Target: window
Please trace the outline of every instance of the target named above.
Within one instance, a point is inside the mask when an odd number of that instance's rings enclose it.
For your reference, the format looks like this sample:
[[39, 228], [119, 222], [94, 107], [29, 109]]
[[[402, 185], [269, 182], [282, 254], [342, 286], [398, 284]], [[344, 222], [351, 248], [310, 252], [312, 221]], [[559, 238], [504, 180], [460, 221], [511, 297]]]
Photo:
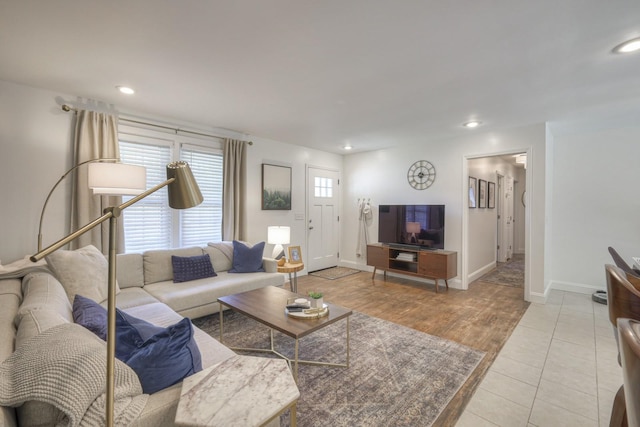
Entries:
[[315, 177], [314, 182], [314, 196], [322, 198], [330, 198], [334, 196], [332, 192], [333, 188], [333, 183], [331, 178], [321, 177]]
[[180, 211], [181, 246], [192, 246], [205, 244], [209, 242], [222, 240], [221, 231], [222, 215], [223, 169], [223, 156], [201, 147], [183, 146], [181, 150], [181, 159], [189, 163], [197, 183], [203, 195], [204, 201], [199, 206], [189, 209]]
[[175, 247], [203, 245], [211, 241], [221, 241], [222, 218], [223, 160], [220, 142], [195, 140], [187, 137], [157, 133], [140, 129], [123, 132], [121, 125], [120, 138], [120, 155], [123, 162], [145, 166], [147, 170], [147, 189], [166, 181], [166, 165], [172, 161], [180, 159], [188, 162], [203, 195], [204, 202], [196, 207], [184, 210], [175, 210], [168, 207], [167, 188], [163, 188], [136, 203], [125, 210], [122, 215], [125, 232], [125, 252], [141, 252], [151, 249], [165, 249]]

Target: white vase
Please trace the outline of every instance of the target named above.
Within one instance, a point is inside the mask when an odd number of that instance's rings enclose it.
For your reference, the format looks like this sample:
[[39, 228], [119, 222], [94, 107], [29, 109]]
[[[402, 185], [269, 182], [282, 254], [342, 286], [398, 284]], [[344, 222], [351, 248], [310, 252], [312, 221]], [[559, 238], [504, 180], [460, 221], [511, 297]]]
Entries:
[[316, 298], [318, 299], [311, 298], [311, 308], [323, 308], [323, 299], [322, 297], [320, 298]]

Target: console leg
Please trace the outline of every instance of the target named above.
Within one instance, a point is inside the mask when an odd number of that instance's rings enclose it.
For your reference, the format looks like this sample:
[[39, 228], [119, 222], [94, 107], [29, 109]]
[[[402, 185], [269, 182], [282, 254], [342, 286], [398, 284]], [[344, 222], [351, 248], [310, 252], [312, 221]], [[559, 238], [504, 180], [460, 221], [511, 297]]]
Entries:
[[378, 268], [374, 267], [373, 273], [372, 276], [372, 280], [375, 278], [376, 270]]

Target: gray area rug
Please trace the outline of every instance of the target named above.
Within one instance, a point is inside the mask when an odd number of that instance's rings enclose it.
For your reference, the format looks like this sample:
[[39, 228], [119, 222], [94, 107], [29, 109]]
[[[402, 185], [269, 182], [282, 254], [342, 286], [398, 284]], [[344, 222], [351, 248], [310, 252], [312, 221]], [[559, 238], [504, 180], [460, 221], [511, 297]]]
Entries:
[[[350, 368], [300, 365], [298, 386], [301, 394], [297, 408], [298, 426], [431, 426], [483, 358], [484, 353], [451, 341], [433, 336], [355, 311], [350, 320]], [[346, 362], [346, 321], [341, 321], [318, 331], [300, 340], [300, 359], [317, 360], [341, 363]], [[226, 311], [224, 344], [231, 346], [269, 348], [268, 328], [251, 319], [237, 313]], [[197, 319], [192, 322], [215, 338], [219, 337], [219, 319], [218, 314]], [[274, 335], [276, 348], [289, 357], [293, 356], [294, 340], [276, 331]], [[289, 426], [288, 413], [281, 417], [281, 426]], [[269, 357], [266, 353], [243, 353]]]
[[320, 277], [326, 279], [330, 280], [334, 280], [345, 277], [361, 272], [361, 270], [354, 269], [346, 267], [333, 267], [326, 269], [320, 270], [309, 273], [310, 276]]
[[519, 287], [524, 287], [524, 254], [517, 254], [508, 262], [502, 263], [498, 261], [496, 269], [495, 269], [478, 279], [480, 281], [488, 282], [501, 285]]

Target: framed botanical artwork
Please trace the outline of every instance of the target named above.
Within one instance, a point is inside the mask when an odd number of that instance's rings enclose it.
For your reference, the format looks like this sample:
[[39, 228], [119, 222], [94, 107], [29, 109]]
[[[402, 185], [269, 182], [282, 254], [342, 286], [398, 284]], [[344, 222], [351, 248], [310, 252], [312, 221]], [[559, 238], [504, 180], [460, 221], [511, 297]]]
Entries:
[[300, 246], [289, 246], [288, 249], [288, 262], [291, 264], [298, 264], [302, 263], [302, 259], [301, 250]]
[[477, 184], [477, 179], [473, 177], [469, 177], [468, 196], [469, 208], [476, 208], [476, 204]]
[[495, 183], [493, 182], [488, 182], [488, 191], [487, 195], [488, 197], [487, 206], [490, 210], [491, 209], [495, 208]]
[[291, 180], [291, 167], [266, 164], [262, 164], [262, 210], [291, 210], [291, 195], [292, 191]]
[[479, 179], [478, 182], [479, 187], [478, 192], [478, 207], [481, 208], [486, 208], [487, 194], [487, 181], [485, 180]]

